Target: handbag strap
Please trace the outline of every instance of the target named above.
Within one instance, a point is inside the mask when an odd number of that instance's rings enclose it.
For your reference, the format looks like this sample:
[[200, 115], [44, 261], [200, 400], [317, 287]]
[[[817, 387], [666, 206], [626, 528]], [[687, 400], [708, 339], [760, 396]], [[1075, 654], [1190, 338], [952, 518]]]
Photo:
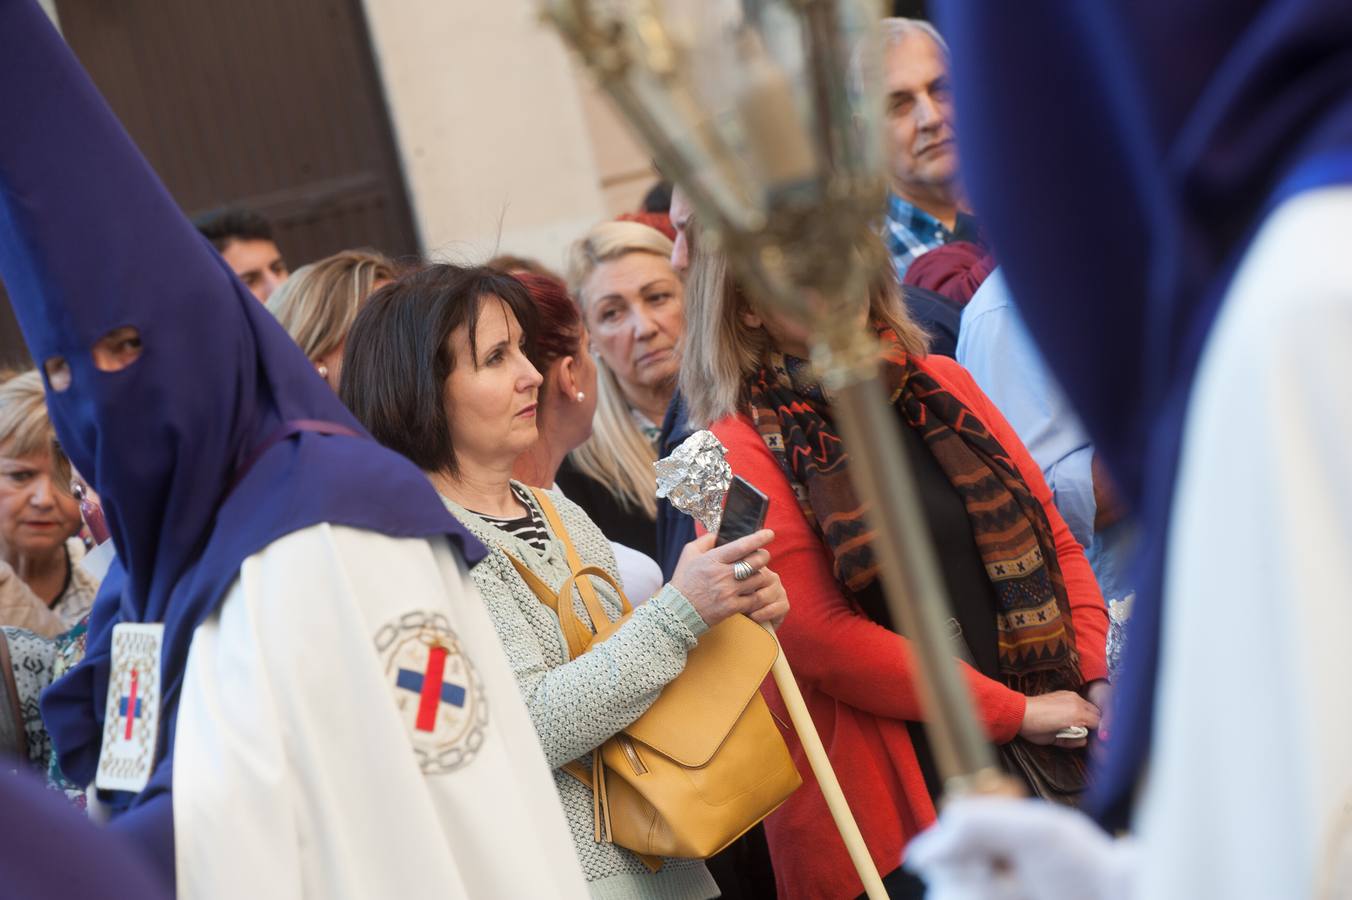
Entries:
[[577, 658], [589, 648], [592, 640], [592, 633], [577, 616], [570, 602], [561, 606], [558, 593], [546, 583], [522, 561], [510, 553], [503, 551], [506, 557], [541, 603], [553, 610], [558, 620], [567, 645], [569, 659]]
[[[624, 616], [632, 612], [632, 608], [623, 598], [623, 592], [618, 582], [603, 567], [591, 565], [573, 571], [560, 588], [558, 594], [560, 598], [570, 595], [575, 585], [580, 592], [591, 591], [595, 595], [590, 583], [586, 578], [599, 578], [608, 584], [621, 596]], [[599, 611], [605, 621], [612, 621], [602, 606]]]
[[[531, 491], [555, 537], [563, 544], [571, 573], [556, 593], [521, 561], [507, 553], [508, 558], [538, 598], [555, 611], [570, 647], [571, 657], [575, 658], [591, 646], [600, 623], [612, 621], [596, 593], [590, 579], [599, 578], [611, 586], [619, 597], [622, 617], [631, 613], [633, 608], [619, 583], [604, 568], [584, 564], [555, 506], [542, 489], [532, 487]], [[590, 772], [577, 761], [566, 762], [560, 769], [590, 789], [593, 795], [594, 839], [598, 842], [611, 842], [611, 822], [604, 759], [598, 746], [591, 752], [592, 766]], [[582, 622], [572, 603], [572, 593], [576, 587], [591, 618], [592, 628]], [[662, 866], [661, 858], [635, 853], [650, 871], [657, 872]]]
[[[562, 766], [564, 772], [591, 789], [593, 797], [594, 841], [609, 843], [613, 840], [606, 770], [602, 747], [592, 750], [592, 765], [590, 773], [576, 760]], [[581, 566], [573, 571], [563, 584], [557, 595], [560, 607], [568, 600], [568, 617], [580, 628], [585, 628], [570, 605], [575, 584], [581, 593], [590, 592], [597, 608], [593, 613], [593, 623], [599, 621], [598, 615], [610, 621], [590, 585], [590, 578], [599, 578], [609, 584], [620, 596], [626, 615], [633, 611], [618, 583], [606, 570], [597, 566]], [[640, 853], [635, 853], [650, 871], [656, 872], [663, 866], [660, 858]], [[565, 545], [569, 547], [571, 564], [579, 567], [581, 562], [565, 538]], [[597, 636], [592, 632], [589, 637], [593, 639]]]
[[[531, 487], [531, 491], [551, 530], [564, 546], [566, 556], [571, 570], [576, 576], [589, 567], [584, 564], [569, 535], [556, 508], [543, 489]], [[609, 620], [608, 616], [600, 602], [589, 580], [577, 580], [577, 587], [592, 618], [594, 625], [602, 619]], [[631, 612], [633, 607], [620, 586], [602, 570], [601, 573], [615, 589], [621, 602], [621, 616]]]
[[[557, 593], [523, 562], [504, 549], [504, 554], [540, 602], [555, 612], [567, 645], [570, 659], [575, 659], [588, 649], [592, 635], [589, 630], [584, 638], [581, 633], [585, 628], [571, 607], [571, 601], [565, 605], [565, 611], [561, 611], [559, 597], [562, 592]], [[593, 771], [589, 771], [577, 761], [570, 761], [559, 768], [594, 792], [594, 808], [597, 794], [597, 783], [593, 772], [598, 771], [599, 753], [593, 751]], [[564, 585], [570, 592], [576, 576], [571, 575]]]

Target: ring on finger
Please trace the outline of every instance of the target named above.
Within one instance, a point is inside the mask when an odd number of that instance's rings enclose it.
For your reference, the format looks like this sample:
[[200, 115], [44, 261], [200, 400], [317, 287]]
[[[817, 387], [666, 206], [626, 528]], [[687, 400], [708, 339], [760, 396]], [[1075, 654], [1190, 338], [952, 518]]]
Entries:
[[743, 559], [733, 563], [733, 576], [735, 580], [740, 582], [748, 580], [756, 574], [757, 569]]

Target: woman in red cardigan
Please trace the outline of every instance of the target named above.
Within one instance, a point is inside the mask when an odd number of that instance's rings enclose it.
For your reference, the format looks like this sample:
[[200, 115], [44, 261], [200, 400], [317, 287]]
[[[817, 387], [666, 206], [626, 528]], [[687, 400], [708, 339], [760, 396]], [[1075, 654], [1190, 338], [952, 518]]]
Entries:
[[[681, 380], [693, 424], [711, 428], [726, 446], [732, 469], [769, 495], [770, 548], [793, 608], [778, 634], [873, 857], [892, 897], [920, 896], [924, 886], [899, 866], [907, 841], [933, 821], [940, 784], [925, 736], [910, 643], [892, 628], [878, 582], [873, 541], [848, 475], [848, 451], [841, 445], [825, 392], [807, 363], [809, 334], [739, 290], [718, 253], [700, 253], [687, 288], [687, 331]], [[1069, 726], [1096, 727], [1107, 699], [1104, 602], [1081, 549], [1058, 513], [1041, 474], [1016, 434], [963, 368], [949, 359], [925, 356], [924, 334], [907, 318], [894, 276], [880, 245], [863, 249], [879, 260], [868, 309], [859, 311], [859, 326], [880, 334], [883, 367], [953, 610], [954, 648], [981, 720], [1012, 773], [1030, 783], [1029, 770], [1047, 777], [1071, 800], [1084, 784], [1084, 741], [1057, 740], [1056, 733]], [[795, 735], [788, 735], [805, 785], [765, 822], [781, 900], [852, 898], [863, 892]], [[766, 697], [784, 720], [787, 715], [773, 685], [767, 682]]]

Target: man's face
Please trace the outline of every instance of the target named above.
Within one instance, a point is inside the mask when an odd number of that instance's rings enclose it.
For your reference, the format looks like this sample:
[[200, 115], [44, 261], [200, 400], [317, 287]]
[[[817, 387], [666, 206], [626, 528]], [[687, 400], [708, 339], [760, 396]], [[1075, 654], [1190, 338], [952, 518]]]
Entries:
[[690, 264], [692, 251], [688, 230], [693, 212], [692, 208], [687, 197], [679, 187], [673, 187], [669, 212], [670, 219], [677, 234], [674, 242], [670, 261], [678, 276], [684, 279]]
[[939, 47], [926, 34], [912, 33], [887, 48], [883, 62], [889, 166], [894, 188], [903, 195], [912, 193], [933, 194], [936, 188], [947, 189], [957, 176], [957, 155], [952, 126], [953, 110], [945, 59]]
[[276, 244], [270, 240], [232, 240], [221, 250], [221, 255], [237, 276], [259, 301], [266, 302], [270, 295], [289, 277], [289, 270]]

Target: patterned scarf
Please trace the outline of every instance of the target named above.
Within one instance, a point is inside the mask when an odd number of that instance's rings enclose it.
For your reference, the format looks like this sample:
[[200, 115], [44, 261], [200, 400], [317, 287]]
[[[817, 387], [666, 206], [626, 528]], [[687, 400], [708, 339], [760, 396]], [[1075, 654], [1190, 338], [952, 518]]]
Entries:
[[[1042, 507], [999, 442], [961, 400], [910, 361], [891, 329], [881, 327], [883, 374], [894, 406], [899, 405], [907, 424], [917, 429], [968, 509], [975, 542], [999, 602], [996, 611], [1000, 676], [1007, 687], [1027, 695], [1078, 689], [1082, 682], [1068, 602], [1049, 521]], [[750, 411], [755, 426], [793, 485], [802, 511], [822, 537], [833, 558], [834, 575], [852, 594], [869, 585], [878, 575], [872, 532], [864, 517], [868, 505], [857, 498], [847, 470], [848, 455], [833, 425], [828, 397], [805, 360], [774, 353], [748, 381]]]

